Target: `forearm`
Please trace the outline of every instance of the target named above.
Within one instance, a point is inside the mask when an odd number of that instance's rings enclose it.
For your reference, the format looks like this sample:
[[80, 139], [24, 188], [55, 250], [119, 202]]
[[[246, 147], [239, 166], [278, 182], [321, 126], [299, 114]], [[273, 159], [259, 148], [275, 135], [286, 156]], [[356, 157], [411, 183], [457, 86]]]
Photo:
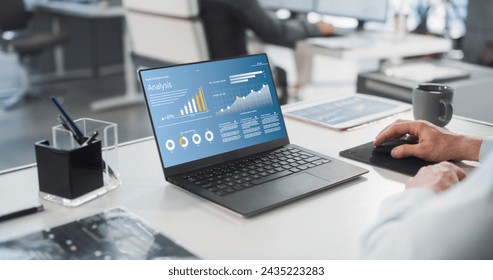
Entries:
[[306, 22], [295, 20], [288, 20], [282, 21], [275, 19], [269, 20], [265, 18], [261, 20], [255, 19], [250, 23], [251, 29], [261, 38], [268, 43], [283, 45], [290, 47], [294, 47], [296, 42], [305, 38], [315, 36], [319, 36], [320, 32], [316, 25], [310, 24]]
[[237, 13], [238, 17], [243, 21], [246, 26], [257, 34], [261, 38], [265, 41], [271, 43], [289, 46], [293, 47], [296, 41], [309, 37], [322, 35], [317, 26], [301, 20], [280, 20], [268, 14], [254, 1], [248, 0], [248, 3], [243, 1], [243, 5], [240, 5], [241, 1], [236, 3]]
[[483, 140], [482, 138], [462, 135], [459, 135], [454, 143], [449, 148], [451, 153], [457, 153], [455, 157], [451, 157], [454, 160], [460, 161], [463, 160], [480, 161], [480, 151], [482, 146]]

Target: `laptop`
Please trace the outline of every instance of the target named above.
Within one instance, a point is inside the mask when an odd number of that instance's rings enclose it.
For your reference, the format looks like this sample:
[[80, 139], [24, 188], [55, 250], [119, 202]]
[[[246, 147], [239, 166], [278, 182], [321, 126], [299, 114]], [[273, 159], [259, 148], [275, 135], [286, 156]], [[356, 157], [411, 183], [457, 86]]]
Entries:
[[139, 74], [165, 177], [168, 182], [245, 217], [249, 217], [329, 188], [357, 177], [369, 171], [290, 143], [277, 97], [270, 66], [266, 54], [259, 54], [234, 58], [201, 62], [158, 68], [140, 70]]

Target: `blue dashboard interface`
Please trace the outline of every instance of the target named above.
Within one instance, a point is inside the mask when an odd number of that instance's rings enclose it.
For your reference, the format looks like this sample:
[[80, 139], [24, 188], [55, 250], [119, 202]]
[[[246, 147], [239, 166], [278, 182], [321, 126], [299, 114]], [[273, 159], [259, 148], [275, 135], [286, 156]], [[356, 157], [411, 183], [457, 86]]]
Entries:
[[170, 167], [266, 142], [287, 137], [284, 121], [282, 117], [266, 55], [262, 54], [224, 60], [213, 61], [140, 71], [141, 78], [154, 130], [164, 167]]

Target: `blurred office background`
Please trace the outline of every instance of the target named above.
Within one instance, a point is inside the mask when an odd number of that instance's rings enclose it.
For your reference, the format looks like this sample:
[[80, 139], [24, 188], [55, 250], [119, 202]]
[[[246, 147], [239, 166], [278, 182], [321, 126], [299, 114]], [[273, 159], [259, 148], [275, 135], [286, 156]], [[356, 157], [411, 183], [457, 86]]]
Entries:
[[[51, 139], [51, 127], [57, 124], [57, 112], [49, 98], [56, 95], [73, 118], [88, 117], [117, 123], [119, 127], [119, 141], [124, 142], [151, 136], [152, 131], [136, 74], [138, 68], [190, 62], [208, 58], [207, 47], [200, 29], [199, 0], [0, 0], [0, 151], [0, 171], [35, 162], [34, 142], [43, 139]], [[267, 52], [272, 63], [286, 70], [288, 90], [287, 103], [357, 91], [396, 99], [409, 102], [410, 86], [421, 81], [439, 81], [452, 83], [464, 91], [483, 92], [481, 98], [491, 99], [486, 96], [493, 64], [493, 22], [489, 17], [493, 12], [493, 0], [356, 0], [348, 1], [326, 0], [260, 0], [261, 5], [273, 16], [285, 20], [304, 18], [313, 22], [321, 20], [334, 24], [341, 33], [322, 48], [334, 48], [336, 55], [310, 50], [310, 46], [320, 47], [328, 38], [318, 38], [290, 48], [265, 43], [249, 31], [249, 52]], [[380, 41], [391, 42], [389, 52], [399, 48], [407, 39], [408, 34], [417, 34], [441, 39], [446, 43], [438, 53], [430, 40], [430, 51], [426, 52], [426, 40], [417, 56], [412, 50], [390, 57], [373, 55], [345, 58], [376, 45]], [[413, 71], [412, 65], [439, 72], [439, 76], [420, 77], [416, 80], [403, 79], [394, 73]], [[459, 106], [458, 114], [482, 122], [493, 123], [488, 115], [474, 114], [469, 111], [482, 111], [481, 107], [464, 110]], [[406, 69], [397, 69], [398, 65], [408, 65]], [[368, 37], [367, 32], [380, 35]], [[380, 87], [370, 87], [376, 83], [381, 83]], [[456, 102], [465, 102], [461, 96]], [[306, 59], [312, 60], [303, 67]]]

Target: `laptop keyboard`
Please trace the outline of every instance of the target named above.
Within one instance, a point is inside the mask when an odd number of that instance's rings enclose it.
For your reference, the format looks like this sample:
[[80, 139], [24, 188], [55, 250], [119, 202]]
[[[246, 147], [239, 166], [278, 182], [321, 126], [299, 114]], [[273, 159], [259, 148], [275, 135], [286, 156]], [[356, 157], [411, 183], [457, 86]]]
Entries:
[[213, 193], [220, 196], [224, 196], [279, 178], [330, 162], [330, 160], [312, 154], [306, 151], [291, 147], [287, 147], [265, 154], [250, 157], [240, 160], [205, 169], [183, 176], [184, 179]]

